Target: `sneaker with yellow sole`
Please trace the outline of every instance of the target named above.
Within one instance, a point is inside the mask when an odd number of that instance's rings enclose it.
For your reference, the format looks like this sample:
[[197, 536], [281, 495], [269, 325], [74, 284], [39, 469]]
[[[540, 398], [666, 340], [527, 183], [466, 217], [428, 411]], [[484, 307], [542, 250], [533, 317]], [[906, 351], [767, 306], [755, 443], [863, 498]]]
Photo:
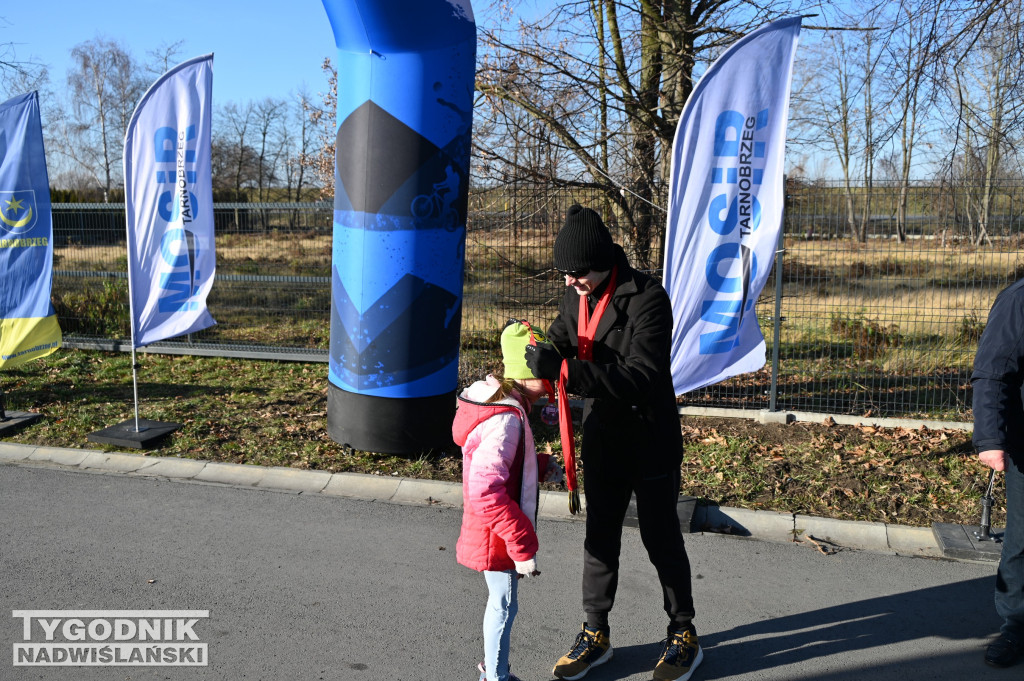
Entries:
[[653, 677], [654, 681], [688, 681], [703, 659], [703, 654], [696, 631], [691, 627], [676, 629], [669, 627], [662, 654], [654, 670]]
[[597, 629], [589, 629], [584, 622], [582, 631], [578, 634], [572, 647], [566, 655], [559, 659], [553, 669], [554, 676], [565, 681], [575, 681], [585, 676], [590, 669], [611, 659], [613, 652], [608, 633]]

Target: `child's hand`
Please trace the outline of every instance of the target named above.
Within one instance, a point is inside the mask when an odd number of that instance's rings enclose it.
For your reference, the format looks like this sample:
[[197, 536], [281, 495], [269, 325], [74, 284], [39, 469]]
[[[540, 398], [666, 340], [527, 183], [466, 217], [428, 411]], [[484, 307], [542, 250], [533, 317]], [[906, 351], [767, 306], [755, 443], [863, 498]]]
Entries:
[[561, 483], [563, 479], [563, 471], [552, 456], [549, 460], [548, 465], [541, 477], [541, 482], [557, 483]]
[[539, 576], [540, 572], [537, 568], [537, 562], [535, 556], [525, 561], [514, 561], [516, 571], [519, 575], [520, 578], [527, 577]]

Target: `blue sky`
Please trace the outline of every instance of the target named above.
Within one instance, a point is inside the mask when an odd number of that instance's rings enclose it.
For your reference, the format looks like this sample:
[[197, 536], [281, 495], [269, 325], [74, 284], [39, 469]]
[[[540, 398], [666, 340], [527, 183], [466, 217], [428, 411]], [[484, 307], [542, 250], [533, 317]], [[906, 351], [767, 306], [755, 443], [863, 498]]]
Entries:
[[335, 60], [336, 49], [327, 16], [320, 0], [291, 0], [287, 2], [264, 0], [100, 0], [96, 1], [66, 0], [30, 0], [4, 3], [0, 10], [0, 42], [13, 42], [18, 61], [33, 60], [49, 66], [51, 87], [58, 92], [65, 86], [67, 70], [72, 66], [70, 51], [75, 45], [99, 36], [121, 42], [141, 64], [148, 60], [147, 52], [184, 39], [178, 61], [214, 52], [214, 101], [219, 104], [286, 96], [305, 83], [311, 96], [327, 89], [327, 83], [320, 67], [325, 56]]

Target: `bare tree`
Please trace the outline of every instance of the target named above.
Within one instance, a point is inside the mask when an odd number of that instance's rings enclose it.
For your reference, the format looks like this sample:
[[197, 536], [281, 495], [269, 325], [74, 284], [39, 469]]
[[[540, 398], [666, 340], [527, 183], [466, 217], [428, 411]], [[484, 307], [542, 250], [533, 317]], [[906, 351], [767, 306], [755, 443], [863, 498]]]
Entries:
[[953, 148], [947, 172], [950, 181], [963, 187], [971, 239], [978, 245], [990, 241], [990, 220], [993, 201], [1000, 182], [1000, 176], [1005, 174], [1004, 161], [1007, 152], [1012, 155], [1015, 143], [1024, 132], [1024, 11], [1018, 2], [992, 3], [997, 6], [994, 12], [986, 13], [980, 32], [972, 37], [970, 53], [958, 61], [958, 67], [953, 72], [953, 87], [949, 88], [951, 99], [956, 102], [957, 118]]
[[[0, 42], [0, 92], [5, 98], [16, 95], [42, 89], [48, 84], [48, 71], [45, 65], [33, 59], [23, 59], [18, 57], [15, 44], [11, 42]], [[0, 26], [6, 26], [10, 24], [4, 18], [0, 16]]]
[[122, 184], [121, 161], [124, 136], [133, 111], [144, 90], [145, 84], [130, 53], [116, 41], [95, 38], [75, 46], [70, 53], [76, 65], [67, 78], [72, 105], [61, 120], [56, 121], [59, 131], [56, 140], [59, 152], [82, 171], [92, 176], [96, 185], [102, 190], [104, 201], [108, 201], [111, 189]]
[[[281, 146], [287, 151], [283, 166], [289, 198], [294, 191], [294, 201], [301, 201], [303, 191], [308, 181], [306, 175], [306, 166], [300, 160], [312, 151], [314, 127], [307, 114], [310, 96], [304, 86], [293, 96], [289, 110], [287, 123], [281, 127], [282, 135]], [[294, 124], [295, 132], [291, 131]]]
[[858, 241], [866, 241], [866, 233], [856, 217], [854, 182], [861, 153], [859, 109], [855, 105], [861, 85], [857, 75], [855, 48], [860, 38], [857, 33], [834, 31], [828, 33], [817, 46], [809, 63], [815, 64], [813, 79], [819, 86], [806, 92], [802, 102], [803, 117], [821, 122], [815, 128], [821, 135], [818, 144], [826, 151], [834, 154], [842, 176], [846, 209], [846, 220], [849, 231]]
[[[928, 154], [925, 150], [942, 144], [944, 131], [953, 131], [943, 146], [958, 150], [946, 157], [944, 179], [960, 183], [969, 169], [999, 167], [981, 160], [989, 153], [1005, 153], [1021, 126], [1001, 125], [1002, 146], [982, 145], [983, 132], [997, 132], [1001, 127], [993, 122], [988, 96], [975, 74], [987, 74], [981, 79], [994, 83], [995, 73], [985, 70], [982, 64], [1007, 64], [1006, 59], [987, 60], [983, 56], [994, 41], [1019, 47], [1009, 55], [1021, 55], [1020, 37], [1019, 0], [1001, 0], [979, 3], [974, 0], [854, 0], [841, 5], [825, 4], [828, 28], [818, 40], [803, 37], [797, 79], [805, 84], [793, 101], [795, 128], [801, 137], [790, 141], [792, 147], [812, 146], [827, 153], [839, 165], [846, 195], [847, 224], [858, 240], [866, 238], [866, 221], [870, 215], [877, 170], [894, 182], [896, 237], [907, 238], [907, 214], [912, 173], [919, 172], [925, 160], [938, 161], [939, 153]], [[1017, 118], [1013, 87], [1002, 90], [1009, 107], [1001, 119], [1008, 123]], [[975, 217], [984, 200], [967, 206]], [[872, 33], [860, 31], [865, 27], [883, 29]], [[972, 218], [973, 230], [977, 230], [977, 220]]]
[[169, 43], [167, 42], [162, 42], [155, 48], [146, 52], [148, 58], [145, 68], [146, 74], [150, 81], [154, 80], [169, 70], [179, 62], [179, 59], [185, 40], [180, 40]]
[[[40, 100], [41, 114], [45, 117], [53, 103], [52, 93], [50, 89], [49, 72], [45, 67], [26, 68], [4, 72], [0, 78], [0, 101], [21, 94], [38, 91]], [[47, 132], [44, 127], [44, 136]]]
[[[827, 28], [820, 41], [809, 49], [810, 59], [815, 62], [814, 71], [816, 87], [810, 89], [811, 107], [805, 114], [817, 119], [820, 144], [834, 153], [842, 173], [847, 225], [850, 233], [860, 242], [866, 241], [872, 214], [875, 172], [881, 148], [888, 135], [885, 122], [876, 111], [876, 99], [879, 87], [877, 74], [885, 69], [881, 59], [886, 51], [877, 49], [877, 26], [887, 23], [881, 6], [862, 2], [849, 5], [846, 9], [854, 14], [837, 13], [830, 21], [835, 24]], [[809, 64], [806, 55], [802, 63]]]
[[292, 101], [285, 101], [285, 109], [283, 113], [281, 122], [275, 126], [273, 143], [277, 150], [276, 155], [277, 159], [276, 164], [277, 168], [275, 175], [277, 187], [284, 190], [284, 201], [297, 201], [298, 197], [293, 195], [293, 187], [297, 177], [301, 172], [301, 167], [297, 167], [297, 140], [291, 124], [293, 111], [291, 105]]
[[893, 164], [891, 176], [897, 183], [896, 228], [898, 241], [905, 241], [907, 237], [907, 207], [911, 175], [924, 120], [935, 101], [934, 92], [934, 67], [937, 46], [944, 32], [944, 3], [930, 0], [906, 0], [900, 7], [895, 17], [897, 23], [893, 38], [887, 45], [887, 60], [889, 68], [885, 70], [887, 96], [897, 117], [894, 123], [897, 148], [893, 155], [898, 161]]
[[275, 138], [280, 138], [279, 127], [284, 121], [287, 110], [286, 101], [268, 97], [257, 103], [252, 107], [255, 142], [255, 149], [257, 153], [257, 197], [260, 202], [268, 200], [268, 190], [275, 184], [277, 177], [277, 164], [281, 151], [280, 145], [275, 143]]
[[258, 155], [252, 146], [253, 142], [255, 122], [254, 106], [251, 101], [242, 106], [230, 101], [218, 112], [216, 129], [214, 133], [214, 166], [222, 170], [214, 175], [222, 175], [219, 183], [222, 188], [231, 189], [239, 194], [245, 189], [251, 188], [256, 185], [259, 173], [258, 166]]
[[[478, 149], [492, 168], [514, 177], [592, 192], [605, 200], [625, 226], [624, 241], [629, 243], [641, 268], [653, 266], [653, 252], [663, 236], [663, 215], [657, 205], [663, 203], [670, 149], [681, 110], [692, 89], [697, 66], [709, 63], [733, 40], [776, 15], [783, 4], [768, 0], [758, 2], [739, 0], [640, 0], [634, 3], [611, 0], [574, 0], [558, 4], [546, 17], [522, 22], [514, 29], [503, 28], [511, 22], [489, 21], [481, 29], [481, 54], [476, 86], [482, 97], [476, 108], [478, 116], [493, 124], [493, 140], [499, 140], [504, 121], [514, 121], [518, 135], [510, 135], [504, 144], [493, 143]], [[515, 147], [526, 139], [542, 153], [556, 150], [562, 155], [556, 165], [524, 161], [537, 158]], [[545, 137], [523, 123], [524, 115], [549, 134]]]
[[317, 105], [307, 97], [303, 101], [303, 107], [311, 128], [312, 139], [310, 145], [311, 150], [302, 151], [298, 162], [304, 167], [310, 169], [320, 187], [321, 198], [328, 199], [334, 196], [335, 168], [336, 121], [338, 75], [329, 58], [325, 58], [322, 67], [327, 79], [328, 89], [320, 94], [321, 104]]
[[878, 144], [876, 137], [874, 101], [874, 91], [876, 87], [876, 73], [878, 66], [878, 59], [874, 50], [874, 31], [868, 31], [857, 34], [863, 36], [862, 49], [863, 58], [857, 66], [861, 70], [860, 91], [863, 104], [862, 129], [863, 170], [862, 208], [859, 233], [861, 241], [865, 241], [872, 216], [872, 207], [874, 188], [874, 175]]

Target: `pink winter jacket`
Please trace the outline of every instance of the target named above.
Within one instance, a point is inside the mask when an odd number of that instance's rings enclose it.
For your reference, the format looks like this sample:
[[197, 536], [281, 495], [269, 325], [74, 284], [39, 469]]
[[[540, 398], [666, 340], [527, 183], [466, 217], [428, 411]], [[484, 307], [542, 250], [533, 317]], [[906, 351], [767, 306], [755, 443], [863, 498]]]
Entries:
[[[537, 553], [538, 541], [535, 529], [538, 494], [538, 458], [527, 418], [529, 405], [511, 396], [494, 403], [485, 403], [497, 390], [499, 382], [490, 375], [487, 380], [476, 382], [460, 394], [453, 429], [453, 440], [463, 449], [463, 521], [456, 549], [458, 563], [475, 570], [503, 571], [514, 569], [514, 561], [526, 561]], [[521, 435], [524, 439], [520, 448]]]

